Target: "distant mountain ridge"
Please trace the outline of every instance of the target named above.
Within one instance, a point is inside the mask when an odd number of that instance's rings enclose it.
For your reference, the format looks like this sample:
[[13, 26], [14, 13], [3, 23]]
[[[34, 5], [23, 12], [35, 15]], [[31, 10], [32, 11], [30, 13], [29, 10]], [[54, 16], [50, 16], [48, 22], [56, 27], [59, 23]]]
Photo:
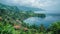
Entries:
[[36, 11], [45, 11], [43, 9], [39, 8], [28, 7], [22, 6], [18, 6], [19, 9], [29, 11], [29, 10]]
[[39, 8], [41, 9], [37, 8], [30, 7], [20, 6], [11, 6], [0, 3], [0, 8], [3, 8], [12, 10], [12, 9], [16, 11], [22, 10], [27, 11], [31, 10], [34, 11], [43, 11], [43, 9]]
[[10, 11], [19, 11], [19, 10], [16, 6], [12, 6], [6, 5], [0, 3], [0, 9], [6, 9]]

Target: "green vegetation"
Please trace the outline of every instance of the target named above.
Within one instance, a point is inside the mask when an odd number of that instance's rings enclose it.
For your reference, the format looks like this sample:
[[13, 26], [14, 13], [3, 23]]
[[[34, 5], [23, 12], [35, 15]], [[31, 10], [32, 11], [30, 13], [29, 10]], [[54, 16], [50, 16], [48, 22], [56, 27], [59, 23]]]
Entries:
[[60, 22], [57, 22], [52, 24], [47, 28], [45, 28], [45, 27], [42, 23], [38, 28], [35, 24], [30, 26], [30, 25], [23, 22], [23, 20], [28, 18], [31, 17], [38, 17], [45, 18], [47, 16], [44, 14], [37, 14], [32, 11], [27, 11], [19, 10], [15, 5], [14, 7], [8, 6], [1, 4], [0, 5], [0, 34], [59, 34], [60, 32]]
[[[12, 24], [8, 22], [4, 22], [6, 21], [2, 22], [4, 21], [2, 20], [0, 16], [0, 34], [59, 34], [60, 32], [60, 22], [57, 22], [52, 24], [47, 28], [46, 29], [42, 23], [39, 27], [38, 27], [34, 25], [30, 26], [29, 25], [25, 23], [26, 24], [22, 23], [22, 24], [15, 24], [17, 23]], [[21, 25], [23, 24], [24, 24], [25, 25]]]

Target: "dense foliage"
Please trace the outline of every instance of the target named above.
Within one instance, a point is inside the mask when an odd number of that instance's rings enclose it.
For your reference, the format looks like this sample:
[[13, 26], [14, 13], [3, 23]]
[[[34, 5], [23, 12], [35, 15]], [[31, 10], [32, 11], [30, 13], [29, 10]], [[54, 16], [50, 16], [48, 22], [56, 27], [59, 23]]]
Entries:
[[45, 28], [45, 27], [42, 23], [38, 28], [35, 24], [30, 26], [30, 25], [23, 22], [23, 20], [28, 18], [31, 17], [38, 17], [45, 18], [47, 16], [44, 14], [37, 14], [32, 11], [26, 11], [20, 10], [15, 6], [13, 6], [13, 7], [1, 4], [0, 5], [0, 34], [59, 34], [60, 32], [60, 22], [58, 22], [51, 24], [51, 26], [47, 28]]

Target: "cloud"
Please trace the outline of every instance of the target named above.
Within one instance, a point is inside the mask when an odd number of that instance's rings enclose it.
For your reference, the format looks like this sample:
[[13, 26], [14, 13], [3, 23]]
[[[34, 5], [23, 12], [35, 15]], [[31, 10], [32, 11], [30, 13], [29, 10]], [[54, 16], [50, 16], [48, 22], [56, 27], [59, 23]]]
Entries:
[[18, 5], [22, 6], [31, 7], [42, 8], [46, 10], [48, 10], [48, 12], [51, 11], [51, 12], [54, 11], [58, 11], [59, 14], [60, 10], [60, 0], [0, 0], [1, 3], [9, 4], [14, 5]]
[[48, 6], [49, 6], [59, 3], [59, 1], [57, 0], [0, 0], [3, 2], [15, 4], [22, 5], [35, 6], [33, 7], [45, 6], [43, 7]]
[[50, 5], [48, 4], [52, 2], [51, 1], [43, 0], [3, 0], [3, 2], [13, 4], [22, 5], [27, 6], [36, 7], [40, 8], [40, 5], [42, 7], [43, 6], [47, 6], [47, 4]]

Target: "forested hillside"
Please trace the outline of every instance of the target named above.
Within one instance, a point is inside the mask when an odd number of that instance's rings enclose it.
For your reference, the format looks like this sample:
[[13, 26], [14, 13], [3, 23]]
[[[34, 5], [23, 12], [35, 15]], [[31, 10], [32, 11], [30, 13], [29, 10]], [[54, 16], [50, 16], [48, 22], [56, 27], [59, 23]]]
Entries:
[[33, 13], [35, 12], [31, 10], [28, 11], [22, 10], [18, 8], [16, 7], [18, 6], [11, 6], [5, 5], [0, 3], [0, 34], [57, 34], [58, 33], [59, 34], [60, 32], [59, 33], [60, 29], [60, 22], [57, 22], [53, 24], [50, 25], [52, 26], [50, 26], [46, 29], [42, 23], [38, 28], [35, 24], [30, 26], [27, 22], [27, 24], [24, 22], [22, 21], [30, 17], [36, 17], [45, 18], [47, 16], [44, 14]]

